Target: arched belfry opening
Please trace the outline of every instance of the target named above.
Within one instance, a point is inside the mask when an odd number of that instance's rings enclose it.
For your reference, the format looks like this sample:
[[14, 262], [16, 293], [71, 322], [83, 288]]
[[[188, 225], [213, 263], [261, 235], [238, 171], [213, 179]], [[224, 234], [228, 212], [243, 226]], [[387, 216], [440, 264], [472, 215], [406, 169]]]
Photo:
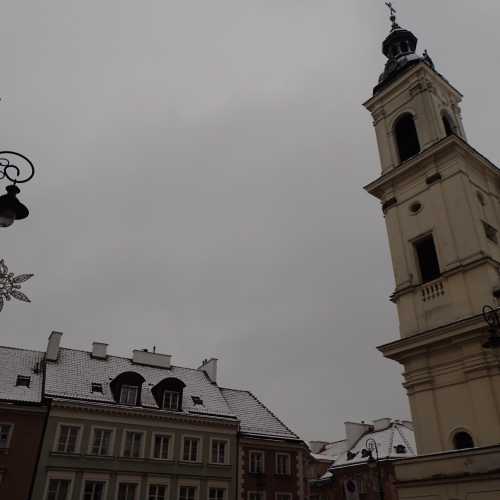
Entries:
[[397, 121], [395, 125], [394, 130], [399, 155], [400, 163], [418, 154], [421, 150], [416, 127], [413, 115], [409, 113], [404, 113]]
[[459, 450], [465, 449], [474, 448], [474, 442], [472, 436], [468, 433], [464, 431], [460, 431], [454, 435], [453, 440], [454, 449]]
[[444, 112], [442, 114], [442, 119], [446, 135], [447, 136], [449, 136], [455, 133], [455, 127], [453, 122], [448, 113]]

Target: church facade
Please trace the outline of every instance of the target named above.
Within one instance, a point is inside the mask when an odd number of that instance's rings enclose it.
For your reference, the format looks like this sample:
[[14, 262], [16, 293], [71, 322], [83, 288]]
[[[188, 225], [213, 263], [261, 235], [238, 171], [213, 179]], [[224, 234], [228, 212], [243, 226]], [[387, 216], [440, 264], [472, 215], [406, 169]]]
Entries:
[[401, 461], [395, 468], [400, 500], [466, 500], [492, 500], [500, 497], [500, 354], [487, 341], [491, 333], [482, 313], [485, 304], [497, 308], [500, 295], [500, 170], [468, 143], [460, 109], [462, 95], [437, 69], [428, 54], [417, 55], [417, 39], [414, 34], [398, 25], [393, 11], [391, 32], [382, 45], [387, 63], [372, 96], [365, 104], [373, 119], [381, 163], [381, 176], [366, 186], [367, 191], [380, 200], [385, 218], [396, 285], [391, 299], [397, 306], [401, 338], [379, 348], [385, 357], [400, 363], [404, 370], [404, 385], [409, 398], [419, 457]]

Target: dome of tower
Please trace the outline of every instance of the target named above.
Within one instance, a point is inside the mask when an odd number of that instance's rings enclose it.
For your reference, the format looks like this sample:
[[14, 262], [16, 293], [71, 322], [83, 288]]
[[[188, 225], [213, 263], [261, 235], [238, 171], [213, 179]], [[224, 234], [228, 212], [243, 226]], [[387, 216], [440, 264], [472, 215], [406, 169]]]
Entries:
[[382, 52], [388, 59], [383, 72], [380, 76], [378, 84], [374, 89], [374, 94], [378, 93], [384, 86], [394, 80], [396, 76], [410, 67], [422, 62], [427, 64], [434, 69], [434, 64], [426, 52], [422, 55], [418, 55], [416, 51], [418, 40], [416, 36], [410, 31], [399, 26], [393, 18], [393, 23], [391, 31], [382, 44]]

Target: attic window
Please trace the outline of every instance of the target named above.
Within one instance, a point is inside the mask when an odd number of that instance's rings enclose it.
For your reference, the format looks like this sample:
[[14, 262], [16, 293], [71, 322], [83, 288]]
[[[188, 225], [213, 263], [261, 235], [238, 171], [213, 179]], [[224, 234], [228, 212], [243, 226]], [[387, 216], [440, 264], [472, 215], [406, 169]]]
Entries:
[[101, 383], [92, 383], [91, 386], [91, 391], [92, 393], [96, 392], [99, 393], [103, 393], [103, 388]]
[[357, 453], [354, 453], [350, 451], [348, 451], [347, 454], [347, 460], [352, 460], [356, 457]]
[[401, 445], [394, 446], [395, 452], [398, 454], [405, 454], [407, 451], [406, 446], [399, 444]]
[[198, 396], [192, 396], [192, 400], [195, 405], [203, 405], [203, 400]]
[[19, 386], [30, 387], [31, 377], [29, 376], [18, 375], [16, 381], [16, 386]]

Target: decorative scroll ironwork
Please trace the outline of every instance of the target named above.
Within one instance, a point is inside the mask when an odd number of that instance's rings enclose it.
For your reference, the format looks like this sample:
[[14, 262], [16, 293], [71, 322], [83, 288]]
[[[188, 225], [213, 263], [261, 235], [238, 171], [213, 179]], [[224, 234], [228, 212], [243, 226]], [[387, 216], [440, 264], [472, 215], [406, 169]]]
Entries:
[[24, 155], [11, 151], [0, 151], [0, 180], [4, 178], [15, 184], [18, 184], [27, 182], [33, 178], [35, 171], [33, 163]]
[[20, 292], [21, 284], [33, 277], [33, 274], [24, 274], [16, 276], [10, 272], [3, 259], [0, 262], [0, 311], [2, 311], [5, 301], [9, 301], [13, 298], [23, 302], [32, 302], [24, 293]]
[[489, 328], [489, 338], [483, 345], [484, 348], [493, 349], [500, 349], [500, 322], [499, 309], [496, 309], [488, 305], [484, 306], [482, 311], [484, 320], [488, 324]]

